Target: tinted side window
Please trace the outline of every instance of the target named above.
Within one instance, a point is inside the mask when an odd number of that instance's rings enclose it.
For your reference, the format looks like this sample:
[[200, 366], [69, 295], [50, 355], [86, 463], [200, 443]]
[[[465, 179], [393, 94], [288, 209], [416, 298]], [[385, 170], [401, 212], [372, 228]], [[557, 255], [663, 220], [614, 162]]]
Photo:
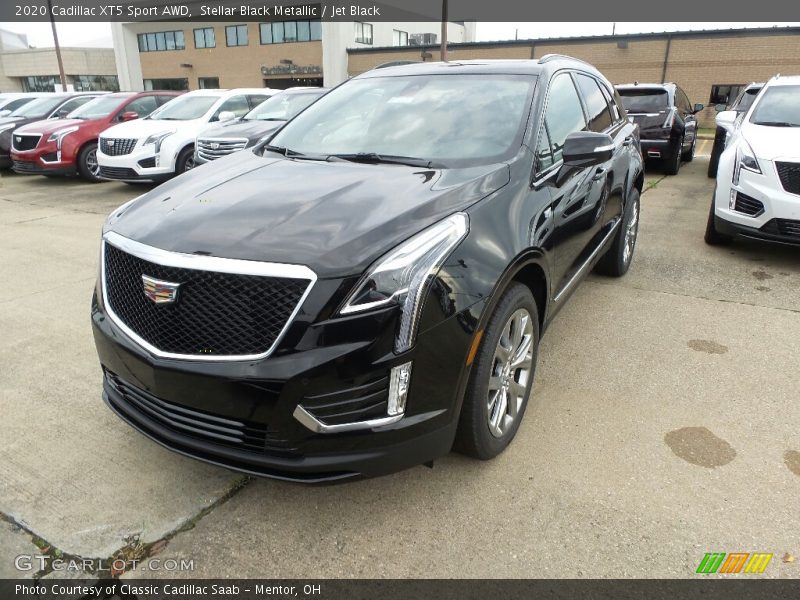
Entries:
[[91, 100], [95, 97], [89, 96], [80, 96], [72, 99], [66, 102], [58, 109], [57, 113], [68, 113], [72, 111], [81, 106], [90, 100]]
[[154, 96], [145, 96], [140, 98], [139, 98], [132, 101], [125, 106], [122, 112], [136, 112], [141, 117], [149, 115], [156, 107], [156, 100]]
[[582, 96], [586, 104], [589, 120], [589, 131], [602, 132], [612, 124], [612, 118], [605, 98], [598, 84], [594, 78], [580, 74], [576, 74], [576, 80]]
[[691, 112], [692, 108], [688, 98], [684, 91], [680, 88], [677, 88], [677, 97], [676, 104], [679, 109], [684, 112]]
[[223, 102], [223, 103], [215, 113], [211, 120], [214, 121], [218, 120], [220, 113], [227, 111], [234, 113], [235, 117], [240, 117], [249, 112], [250, 108], [246, 97], [241, 95], [237, 96], [234, 96]]
[[551, 83], [545, 114], [545, 123], [550, 136], [551, 151], [553, 163], [562, 160], [564, 141], [570, 133], [586, 130], [586, 123], [582, 106], [571, 76], [565, 73], [555, 76]]
[[535, 173], [542, 173], [554, 164], [550, 140], [546, 127], [543, 125], [540, 130], [535, 153]]
[[254, 108], [266, 100], [271, 97], [268, 95], [248, 95], [247, 98], [251, 109]]

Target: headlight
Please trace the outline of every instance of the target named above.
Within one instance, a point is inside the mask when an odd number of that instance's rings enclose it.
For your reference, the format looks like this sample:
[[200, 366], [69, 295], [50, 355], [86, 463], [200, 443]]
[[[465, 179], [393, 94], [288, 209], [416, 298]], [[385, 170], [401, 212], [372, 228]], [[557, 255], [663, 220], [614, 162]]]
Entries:
[[400, 353], [410, 348], [414, 344], [418, 319], [424, 296], [432, 277], [436, 274], [446, 258], [469, 231], [469, 221], [466, 213], [456, 213], [423, 231], [401, 244], [371, 267], [360, 281], [339, 312], [345, 315], [394, 304], [402, 307], [401, 323], [395, 342], [395, 352]]
[[738, 185], [740, 176], [741, 169], [745, 169], [755, 173], [761, 174], [762, 172], [756, 157], [750, 145], [742, 138], [739, 142], [736, 151], [736, 155], [732, 181], [733, 185]]
[[48, 137], [47, 142], [57, 142], [58, 149], [61, 149], [62, 142], [65, 137], [70, 134], [78, 130], [78, 126], [74, 126], [66, 128], [54, 132]]
[[143, 145], [155, 144], [155, 153], [160, 153], [161, 145], [164, 139], [176, 132], [172, 130], [168, 131], [161, 132], [151, 135], [145, 139]]

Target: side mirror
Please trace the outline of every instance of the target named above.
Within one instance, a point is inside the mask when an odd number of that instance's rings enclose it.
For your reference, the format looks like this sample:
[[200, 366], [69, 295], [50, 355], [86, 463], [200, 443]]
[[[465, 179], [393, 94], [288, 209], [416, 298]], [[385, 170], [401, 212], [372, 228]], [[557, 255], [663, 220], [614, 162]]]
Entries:
[[738, 115], [736, 111], [728, 110], [719, 112], [716, 116], [716, 125], [720, 127], [729, 133], [732, 133], [734, 129], [736, 120]]
[[725, 111], [727, 108], [726, 104], [720, 103], [719, 104], [715, 104], [715, 111], [719, 113]]
[[62, 109], [58, 111], [49, 118], [53, 119], [58, 119], [66, 117], [69, 113], [70, 111], [68, 110]]
[[133, 111], [126, 111], [121, 114], [120, 120], [124, 122], [134, 120], [139, 118], [139, 114], [137, 112]]
[[4, 117], [10, 114], [11, 112], [10, 110], [4, 109], [5, 110], [0, 110], [0, 117]]
[[607, 134], [603, 133], [582, 131], [572, 133], [567, 136], [563, 148], [563, 161], [566, 166], [583, 168], [601, 164], [611, 159], [614, 146], [612, 138]]
[[223, 122], [230, 121], [236, 118], [236, 114], [230, 111], [222, 111], [219, 115], [218, 120], [219, 122]]
[[705, 108], [704, 104], [700, 103], [696, 103], [695, 105], [694, 103], [694, 113], [696, 113], [700, 112]]

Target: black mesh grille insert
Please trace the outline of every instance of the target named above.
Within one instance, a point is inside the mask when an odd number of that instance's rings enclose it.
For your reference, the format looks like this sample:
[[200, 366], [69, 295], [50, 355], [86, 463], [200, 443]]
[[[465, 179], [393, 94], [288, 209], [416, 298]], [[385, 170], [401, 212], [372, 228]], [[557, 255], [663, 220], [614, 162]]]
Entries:
[[137, 179], [138, 175], [135, 170], [130, 168], [118, 167], [112, 167], [100, 166], [100, 176], [111, 179]]
[[12, 168], [15, 172], [22, 173], [34, 173], [38, 171], [37, 167], [35, 163], [31, 161], [24, 161], [14, 160], [12, 164]]
[[764, 207], [763, 203], [756, 199], [741, 193], [742, 192], [737, 192], [735, 201], [734, 210], [741, 213], [751, 216], [758, 216], [764, 212]]
[[796, 220], [782, 219], [772, 219], [764, 225], [761, 229], [762, 232], [796, 238], [800, 239], [800, 221]]
[[784, 162], [776, 161], [776, 168], [783, 188], [788, 192], [796, 194], [800, 194], [800, 163]]
[[27, 134], [14, 134], [12, 140], [12, 145], [13, 149], [21, 151], [27, 151], [36, 148], [42, 135], [37, 134], [33, 135]]
[[114, 156], [125, 155], [130, 154], [136, 144], [137, 139], [125, 138], [100, 138], [100, 149], [104, 154]]
[[[260, 354], [269, 350], [286, 324], [311, 281], [303, 279], [234, 274], [164, 266], [146, 261], [125, 252], [105, 242], [105, 265], [106, 293], [111, 309], [128, 327], [149, 344], [164, 352], [186, 355], [234, 356]], [[142, 275], [180, 285], [176, 302], [158, 305], [145, 295]]]

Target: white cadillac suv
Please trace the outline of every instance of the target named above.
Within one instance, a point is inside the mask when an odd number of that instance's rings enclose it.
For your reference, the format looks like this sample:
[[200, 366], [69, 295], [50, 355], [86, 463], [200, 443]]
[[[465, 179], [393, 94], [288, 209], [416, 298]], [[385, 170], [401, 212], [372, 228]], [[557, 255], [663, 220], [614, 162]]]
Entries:
[[732, 111], [719, 112], [716, 123], [728, 132], [727, 144], [720, 157], [715, 189], [704, 239], [711, 245], [726, 243], [736, 235], [776, 242], [800, 245], [800, 76], [785, 77], [776, 76], [768, 82], [745, 114]]
[[278, 91], [267, 88], [240, 88], [231, 90], [209, 89], [198, 90], [186, 93], [165, 104], [145, 118], [118, 124], [104, 131], [99, 139], [97, 155], [101, 178], [129, 182], [160, 182], [194, 167], [194, 144], [196, 135], [210, 123], [242, 116]]

